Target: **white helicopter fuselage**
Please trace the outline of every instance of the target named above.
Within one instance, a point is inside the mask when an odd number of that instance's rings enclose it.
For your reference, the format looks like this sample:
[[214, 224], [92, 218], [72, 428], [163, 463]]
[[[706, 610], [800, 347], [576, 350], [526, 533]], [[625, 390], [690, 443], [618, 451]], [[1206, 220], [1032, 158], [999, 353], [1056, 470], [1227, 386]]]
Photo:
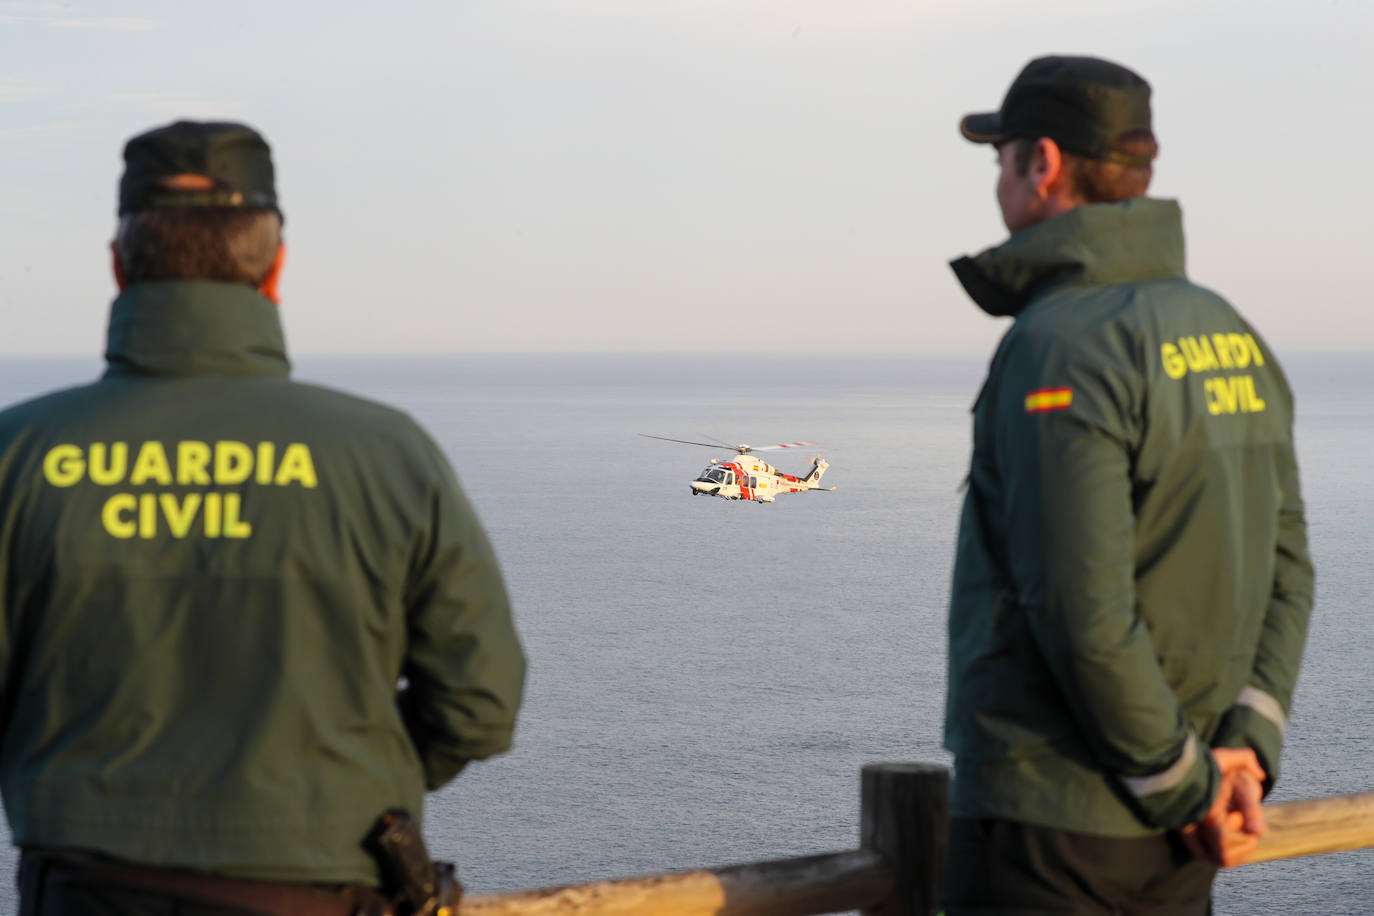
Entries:
[[745, 453], [735, 458], [714, 459], [690, 485], [692, 495], [709, 495], [727, 499], [739, 499], [771, 503], [779, 493], [800, 492], [820, 488], [820, 481], [829, 463], [819, 455], [814, 461], [809, 474], [804, 477], [797, 477], [780, 471], [752, 454]]

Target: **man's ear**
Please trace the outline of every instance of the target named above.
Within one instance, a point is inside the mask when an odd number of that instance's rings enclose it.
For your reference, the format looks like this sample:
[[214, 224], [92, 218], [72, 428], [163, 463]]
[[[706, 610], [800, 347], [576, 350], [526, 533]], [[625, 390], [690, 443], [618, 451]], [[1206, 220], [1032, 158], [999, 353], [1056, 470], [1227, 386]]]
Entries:
[[1044, 202], [1046, 216], [1056, 216], [1087, 202], [1072, 185], [1063, 151], [1054, 139], [1043, 137], [1038, 139], [1032, 154], [1029, 172], [1034, 184], [1035, 191], [1040, 200]]
[[259, 287], [259, 292], [275, 304], [280, 304], [278, 288], [281, 273], [285, 258], [286, 248], [285, 243], [279, 243], [272, 265], [267, 275]]
[[122, 292], [127, 288], [128, 284], [126, 275], [115, 243], [112, 239], [110, 243], [110, 249], [112, 260], [112, 271], [117, 284], [118, 289]]
[[1035, 142], [1030, 161], [1030, 172], [1037, 196], [1043, 200], [1048, 200], [1058, 184], [1063, 178], [1064, 165], [1062, 152], [1056, 141], [1047, 137], [1040, 137]]

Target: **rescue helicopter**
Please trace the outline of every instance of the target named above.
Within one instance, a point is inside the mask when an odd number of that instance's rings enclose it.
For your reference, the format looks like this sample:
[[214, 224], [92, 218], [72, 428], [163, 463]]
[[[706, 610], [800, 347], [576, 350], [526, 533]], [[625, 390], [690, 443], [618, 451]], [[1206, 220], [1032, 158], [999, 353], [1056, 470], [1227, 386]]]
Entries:
[[836, 487], [822, 488], [819, 481], [830, 464], [822, 457], [817, 455], [808, 474], [802, 478], [781, 472], [752, 454], [759, 451], [816, 446], [815, 442], [805, 441], [765, 446], [733, 445], [718, 442], [708, 443], [644, 434], [639, 435], [667, 441], [735, 451], [739, 457], [735, 459], [714, 459], [689, 485], [691, 495], [709, 495], [727, 499], [755, 501], [761, 503], [772, 503], [777, 494], [815, 490], [835, 491]]

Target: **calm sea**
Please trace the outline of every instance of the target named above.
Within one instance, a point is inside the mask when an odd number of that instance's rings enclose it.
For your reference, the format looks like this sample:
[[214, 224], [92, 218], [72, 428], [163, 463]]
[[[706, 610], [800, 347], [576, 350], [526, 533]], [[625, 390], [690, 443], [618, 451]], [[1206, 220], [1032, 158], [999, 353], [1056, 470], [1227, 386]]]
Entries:
[[[425, 424], [452, 459], [500, 552], [533, 668], [514, 752], [471, 769], [429, 802], [427, 831], [435, 854], [456, 859], [471, 891], [478, 893], [852, 848], [857, 845], [858, 775], [863, 763], [885, 760], [948, 761], [940, 746], [944, 667], [944, 617], [961, 480], [968, 460], [970, 403], [982, 375], [983, 360], [645, 357], [305, 358], [297, 360], [297, 376], [402, 405]], [[1298, 399], [1298, 437], [1320, 593], [1276, 800], [1374, 790], [1374, 704], [1370, 700], [1374, 570], [1367, 557], [1374, 532], [1374, 369], [1367, 355], [1290, 355], [1286, 362]], [[1374, 856], [1365, 852], [1246, 867], [1218, 880], [1218, 911], [1237, 914], [1374, 913]], [[689, 498], [687, 482], [719, 451], [640, 438], [638, 433], [762, 444], [808, 439], [824, 442], [835, 492], [798, 494], [769, 505]], [[0, 366], [0, 402], [88, 378], [100, 370], [95, 360], [9, 360]], [[768, 460], [793, 473], [808, 466], [808, 454], [779, 452]], [[14, 912], [13, 898], [0, 890], [0, 915]]]

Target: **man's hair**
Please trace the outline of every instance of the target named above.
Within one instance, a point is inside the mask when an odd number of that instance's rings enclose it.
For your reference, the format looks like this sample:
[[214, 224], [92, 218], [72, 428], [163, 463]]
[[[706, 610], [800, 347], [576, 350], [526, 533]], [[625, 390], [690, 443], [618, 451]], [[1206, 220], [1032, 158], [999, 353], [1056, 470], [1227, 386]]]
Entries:
[[[1115, 202], [1145, 195], [1152, 177], [1152, 165], [1132, 166], [1110, 160], [1093, 159], [1064, 150], [1062, 154], [1066, 179], [1070, 192], [1089, 203]], [[1158, 153], [1158, 142], [1149, 131], [1132, 131], [1117, 136], [1110, 145], [1111, 150], [1154, 160]], [[1014, 166], [1018, 175], [1023, 176], [1027, 174], [1035, 142], [1035, 138], [1023, 137], [1014, 140]]]
[[281, 219], [275, 211], [229, 207], [182, 207], [142, 210], [120, 218], [115, 245], [127, 284], [166, 280], [209, 280], [260, 286], [271, 271], [281, 239]]

